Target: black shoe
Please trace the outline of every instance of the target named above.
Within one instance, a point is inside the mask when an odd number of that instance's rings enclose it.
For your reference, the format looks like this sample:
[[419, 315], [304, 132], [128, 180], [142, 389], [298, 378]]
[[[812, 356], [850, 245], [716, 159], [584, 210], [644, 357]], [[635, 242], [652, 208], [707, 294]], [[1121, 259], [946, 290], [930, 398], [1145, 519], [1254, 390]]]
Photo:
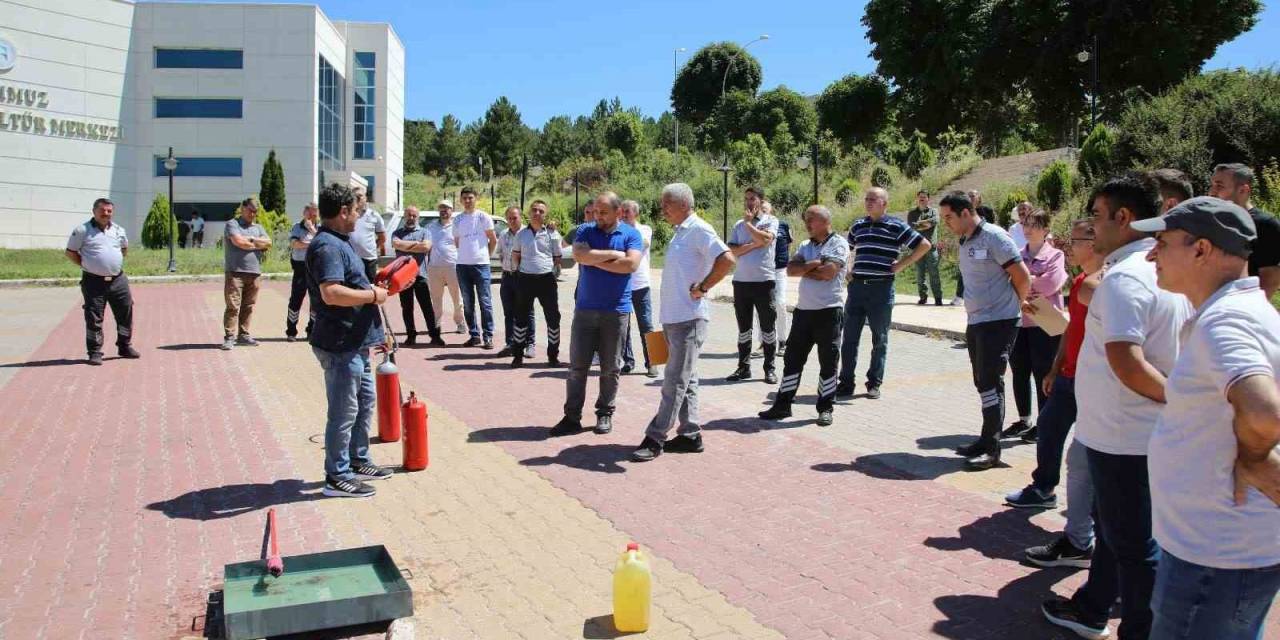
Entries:
[[242, 346], [246, 346], [255, 347], [260, 345], [251, 335], [247, 334], [241, 334], [236, 340], [236, 344]]
[[823, 427], [830, 426], [833, 422], [833, 413], [831, 410], [819, 411], [819, 416], [817, 420], [817, 425]]
[[879, 386], [868, 386], [866, 390], [866, 397], [873, 400], [881, 398], [881, 392]]
[[87, 360], [87, 364], [94, 366], [103, 366], [103, 355], [100, 353], [93, 353], [88, 355]]
[[768, 384], [773, 385], [778, 383], [778, 377], [775, 371], [771, 369], [765, 371], [764, 381]]
[[287, 335], [285, 339], [286, 339], [286, 342], [291, 343], [295, 343], [297, 339], [295, 335]]
[[954, 451], [958, 456], [969, 458], [980, 455], [987, 450], [987, 446], [980, 438], [967, 445], [958, 448]]
[[679, 435], [665, 442], [663, 446], [664, 451], [672, 453], [700, 453], [704, 451], [703, 440], [700, 433], [692, 436], [684, 435]]
[[835, 394], [836, 399], [850, 399], [854, 397], [855, 393], [855, 388], [852, 384], [848, 385], [839, 384], [836, 389]]
[[447, 346], [447, 343], [439, 336], [435, 336], [430, 339], [429, 345], [433, 347], [438, 347]]
[[335, 497], [367, 498], [376, 494], [376, 489], [357, 479], [349, 480], [336, 480], [332, 478], [327, 478], [322, 493], [324, 496]]
[[137, 350], [127, 344], [126, 346], [119, 347], [118, 354], [121, 358], [130, 359], [136, 359], [140, 358], [140, 354]]
[[1029, 563], [1042, 567], [1058, 567], [1089, 568], [1094, 550], [1093, 545], [1086, 549], [1080, 549], [1074, 546], [1064, 535], [1055, 540], [1052, 544], [1048, 545], [1029, 548], [1025, 550], [1025, 558]]
[[498, 357], [508, 357], [512, 356], [513, 352], [511, 345], [506, 345], [495, 355]]
[[359, 465], [354, 466], [352, 470], [356, 475], [358, 480], [379, 480], [391, 477], [393, 473], [390, 469], [384, 468], [370, 462], [367, 462]]
[[1108, 638], [1110, 634], [1106, 619], [1097, 620], [1086, 618], [1084, 614], [1080, 612], [1073, 602], [1064, 598], [1059, 597], [1043, 602], [1042, 607], [1042, 612], [1046, 619], [1051, 623], [1069, 630], [1084, 638], [1095, 639]]
[[551, 437], [557, 437], [577, 434], [584, 430], [580, 420], [572, 419], [568, 417], [564, 417], [560, 422], [550, 429], [548, 435]]
[[1000, 455], [997, 448], [996, 452], [986, 452], [974, 457], [966, 459], [965, 464], [966, 470], [973, 471], [981, 471], [993, 468], [1000, 464]]
[[522, 367], [523, 363], [523, 357], [517, 354], [512, 360], [510, 367], [512, 369], [518, 369]]
[[550, 367], [557, 368], [561, 366], [561, 363], [556, 356], [553, 355], [548, 357], [548, 366]]
[[935, 298], [935, 306], [943, 306], [943, 302], [941, 298]]
[[476, 347], [481, 345], [481, 340], [477, 337], [471, 337], [460, 346], [467, 347]]
[[631, 374], [634, 370], [634, 365], [627, 364], [620, 368], [620, 375], [626, 375]]
[[1052, 493], [1045, 495], [1032, 484], [1022, 490], [1008, 494], [1005, 498], [1005, 504], [1017, 508], [1055, 509], [1058, 503], [1056, 496]]
[[763, 419], [770, 420], [779, 420], [792, 417], [792, 412], [789, 405], [775, 405], [767, 410], [759, 412], [758, 416]]
[[927, 296], [923, 296], [921, 297], [920, 297], [917, 303], [919, 305], [927, 305], [928, 301]]
[[740, 367], [731, 374], [725, 379], [732, 382], [741, 381], [750, 379], [751, 375], [749, 368], [745, 367]]
[[494, 345], [492, 338], [485, 338], [481, 346], [482, 349], [488, 350], [492, 349]]
[[663, 444], [652, 438], [646, 436], [640, 444], [631, 454], [631, 461], [640, 462], [650, 461], [661, 455], [663, 448]]
[[1036, 442], [1038, 438], [1038, 426], [1033, 426], [1021, 435], [1021, 440], [1026, 443], [1032, 444]]
[[593, 430], [597, 434], [609, 434], [612, 430], [612, 419], [610, 415], [597, 415], [597, 423]]
[[1009, 438], [1018, 438], [1031, 429], [1031, 426], [1023, 420], [1018, 420], [1001, 432], [1000, 436], [1002, 439]]

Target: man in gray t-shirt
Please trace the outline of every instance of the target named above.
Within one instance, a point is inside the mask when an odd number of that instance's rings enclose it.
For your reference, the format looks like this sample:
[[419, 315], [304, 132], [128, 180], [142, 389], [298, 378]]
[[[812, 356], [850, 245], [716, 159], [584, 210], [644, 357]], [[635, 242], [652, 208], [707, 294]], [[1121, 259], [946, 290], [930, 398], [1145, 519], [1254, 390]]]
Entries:
[[258, 346], [250, 333], [250, 322], [259, 287], [258, 279], [262, 272], [261, 264], [264, 254], [272, 245], [272, 241], [262, 226], [257, 223], [258, 205], [251, 197], [241, 203], [239, 216], [227, 223], [224, 230], [224, 261], [225, 265], [224, 288], [225, 308], [223, 320], [224, 338], [221, 349], [230, 350], [237, 344], [245, 346]]
[[988, 469], [999, 464], [1001, 451], [998, 438], [1005, 414], [1005, 384], [1003, 379], [1016, 334], [1021, 311], [1030, 289], [1030, 275], [1022, 260], [1020, 251], [1006, 232], [995, 225], [986, 223], [979, 217], [967, 195], [958, 191], [947, 195], [941, 202], [941, 215], [948, 227], [959, 239], [959, 267], [965, 282], [965, 305], [968, 316], [966, 342], [975, 384], [981, 398], [983, 424], [980, 438], [956, 452], [967, 459], [966, 466], [972, 470]]
[[364, 212], [357, 219], [355, 227], [349, 235], [349, 242], [357, 254], [364, 262], [366, 274], [371, 283], [375, 278], [378, 266], [378, 258], [386, 254], [386, 227], [381, 214], [369, 206], [364, 187], [357, 187], [352, 190], [355, 197], [355, 210]]
[[744, 195], [745, 209], [742, 219], [735, 224], [727, 243], [737, 262], [733, 278], [734, 306], [738, 329], [738, 364], [736, 370], [726, 379], [733, 382], [750, 379], [749, 362], [753, 329], [753, 313], [759, 316], [763, 346], [765, 383], [776, 384], [775, 354], [778, 341], [775, 329], [778, 310], [775, 305], [774, 294], [776, 274], [774, 266], [775, 240], [778, 229], [778, 219], [763, 210], [765, 195], [759, 187], [748, 187]]

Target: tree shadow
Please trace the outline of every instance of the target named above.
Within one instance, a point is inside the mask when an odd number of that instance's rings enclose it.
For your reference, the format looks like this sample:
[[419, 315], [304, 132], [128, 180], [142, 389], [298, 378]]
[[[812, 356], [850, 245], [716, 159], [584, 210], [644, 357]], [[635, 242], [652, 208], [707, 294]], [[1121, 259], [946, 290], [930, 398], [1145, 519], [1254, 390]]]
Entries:
[[528, 466], [537, 466], [560, 465], [592, 472], [615, 474], [626, 472], [626, 468], [619, 463], [628, 458], [634, 447], [618, 444], [602, 444], [598, 445], [577, 445], [562, 450], [554, 456], [543, 456], [521, 460], [520, 464]]
[[812, 470], [822, 472], [836, 472], [855, 471], [874, 478], [889, 480], [933, 480], [947, 474], [964, 471], [964, 459], [959, 457], [927, 456], [911, 453], [897, 452], [862, 455], [849, 463], [821, 463], [810, 466]]
[[608, 614], [586, 619], [583, 625], [583, 638], [586, 640], [612, 640], [618, 638], [626, 637], [635, 634], [635, 632], [622, 632], [617, 630], [614, 625], [612, 614]]
[[152, 503], [145, 507], [150, 510], [160, 511], [172, 519], [185, 519], [207, 521], [231, 517], [272, 506], [323, 499], [323, 495], [318, 490], [324, 486], [320, 481], [308, 482], [298, 479], [284, 479], [269, 483], [233, 484], [191, 491], [171, 499]]
[[467, 437], [467, 441], [471, 443], [512, 442], [531, 442], [548, 440], [549, 426], [519, 426], [517, 427], [493, 427], [471, 431]]
[[216, 343], [185, 343], [181, 344], [163, 345], [156, 348], [161, 350], [172, 351], [207, 350], [220, 350], [221, 346], [221, 342]]
[[[0, 364], [0, 368], [31, 368], [61, 366], [76, 365], [83, 365], [87, 363], [88, 359], [74, 359], [61, 358], [56, 359]], [[119, 358], [109, 358], [113, 360]]]

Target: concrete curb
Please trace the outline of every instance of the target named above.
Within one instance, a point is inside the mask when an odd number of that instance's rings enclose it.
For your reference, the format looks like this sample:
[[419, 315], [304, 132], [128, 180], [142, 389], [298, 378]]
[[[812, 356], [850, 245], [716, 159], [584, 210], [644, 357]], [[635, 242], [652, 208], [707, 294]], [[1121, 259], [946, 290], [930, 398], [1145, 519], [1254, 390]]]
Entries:
[[918, 334], [937, 339], [949, 339], [960, 342], [965, 342], [966, 338], [963, 332], [935, 327], [897, 322], [895, 321], [890, 323], [890, 329]]
[[[177, 275], [147, 276], [129, 276], [129, 282], [137, 284], [151, 284], [201, 282], [214, 282], [223, 280], [225, 274], [215, 274]], [[0, 280], [0, 289], [79, 286], [80, 278], [42, 278], [40, 279]], [[261, 278], [268, 280], [287, 280], [292, 278], [292, 273], [263, 273]]]

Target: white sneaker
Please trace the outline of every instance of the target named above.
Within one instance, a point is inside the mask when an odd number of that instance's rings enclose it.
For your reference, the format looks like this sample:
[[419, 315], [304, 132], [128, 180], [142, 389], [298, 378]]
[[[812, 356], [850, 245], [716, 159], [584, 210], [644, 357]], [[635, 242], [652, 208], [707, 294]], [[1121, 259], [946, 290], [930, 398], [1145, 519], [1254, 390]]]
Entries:
[[959, 297], [954, 297], [950, 304], [953, 306], [963, 306], [964, 302], [963, 298]]
[[535, 347], [532, 345], [527, 345], [524, 351], [524, 358], [531, 359], [535, 357]]

